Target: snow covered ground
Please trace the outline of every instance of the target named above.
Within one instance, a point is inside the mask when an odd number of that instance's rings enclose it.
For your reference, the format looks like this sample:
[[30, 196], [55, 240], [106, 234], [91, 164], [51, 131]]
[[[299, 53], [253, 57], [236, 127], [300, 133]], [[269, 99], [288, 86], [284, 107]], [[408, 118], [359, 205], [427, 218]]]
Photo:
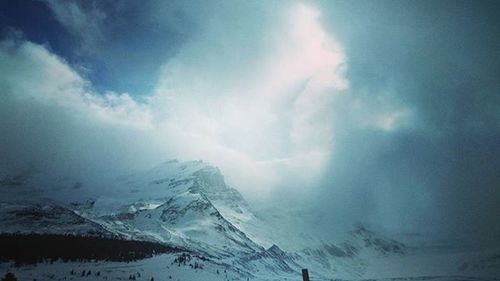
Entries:
[[[71, 262], [65, 263], [59, 262], [39, 264], [35, 266], [28, 266], [16, 267], [11, 263], [0, 263], [0, 276], [4, 276], [8, 272], [12, 272], [21, 281], [27, 280], [48, 281], [76, 280], [80, 281], [91, 280], [129, 280], [132, 275], [136, 280], [155, 281], [207, 281], [212, 280], [216, 281], [257, 280], [276, 281], [301, 280], [301, 274], [269, 275], [266, 270], [257, 271], [251, 274], [236, 270], [230, 266], [219, 264], [213, 261], [205, 261], [193, 257], [185, 264], [179, 264], [174, 260], [180, 255], [176, 254], [165, 254], [151, 258], [129, 263], [113, 262], [95, 262], [79, 263]], [[475, 277], [463, 275], [452, 275], [448, 276], [436, 275], [423, 276], [361, 279], [349, 279], [353, 280], [407, 281], [499, 281], [500, 278], [492, 277]], [[347, 280], [334, 278], [328, 279], [319, 279], [312, 276], [311, 280]], [[400, 265], [392, 264], [395, 272]], [[195, 263], [202, 268], [194, 268]], [[85, 272], [83, 277], [81, 272]]]
[[[269, 276], [264, 272], [256, 272], [252, 274], [242, 271], [236, 270], [228, 265], [220, 264], [214, 261], [209, 261], [200, 259], [193, 256], [185, 264], [176, 262], [176, 259], [182, 254], [165, 254], [134, 262], [91, 262], [81, 263], [69, 262], [67, 263], [59, 262], [39, 264], [36, 266], [28, 266], [16, 267], [11, 263], [0, 263], [0, 275], [3, 276], [8, 272], [13, 272], [19, 280], [128, 280], [131, 275], [135, 276], [136, 280], [151, 280], [153, 277], [155, 281], [168, 280], [178, 281], [201, 280], [292, 280], [293, 276], [289, 275], [277, 276]], [[83, 271], [85, 271], [85, 276], [81, 276]], [[198, 268], [194, 268], [196, 263]], [[74, 274], [70, 274], [73, 270]]]

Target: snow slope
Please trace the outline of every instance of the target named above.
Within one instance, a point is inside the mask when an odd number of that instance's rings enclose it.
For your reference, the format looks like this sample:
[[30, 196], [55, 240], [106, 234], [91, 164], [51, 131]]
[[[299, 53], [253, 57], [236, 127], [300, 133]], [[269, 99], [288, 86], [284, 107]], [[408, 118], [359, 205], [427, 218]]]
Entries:
[[[347, 234], [345, 240], [324, 242], [314, 237], [300, 237], [295, 239], [293, 235], [283, 235], [271, 221], [254, 214], [251, 208], [238, 191], [227, 185], [220, 170], [201, 161], [180, 162], [175, 160], [163, 163], [151, 169], [137, 172], [106, 183], [95, 184], [58, 175], [45, 175], [38, 173], [29, 173], [0, 180], [0, 188], [4, 196], [0, 201], [0, 232], [38, 233], [88, 235], [152, 241], [187, 249], [190, 253], [206, 257], [203, 262], [208, 270], [194, 269], [195, 273], [210, 272], [205, 275], [194, 274], [188, 269], [188, 274], [178, 267], [174, 270], [170, 265], [176, 255], [164, 255], [125, 265], [110, 263], [97, 263], [95, 270], [111, 273], [108, 280], [120, 280], [131, 271], [141, 270], [151, 272], [156, 276], [165, 277], [167, 273], [182, 276], [181, 280], [218, 279], [244, 280], [250, 278], [261, 280], [282, 280], [299, 276], [302, 268], [307, 267], [313, 279], [325, 280], [339, 278], [343, 279], [382, 278], [406, 276], [432, 276], [458, 274], [481, 276], [477, 271], [497, 266], [496, 255], [489, 259], [478, 258], [467, 263], [461, 257], [455, 260], [433, 255], [436, 261], [448, 260], [449, 267], [428, 271], [433, 266], [431, 255], [424, 253], [415, 253], [399, 242], [380, 235], [360, 226]], [[54, 270], [54, 279], [63, 278], [68, 271], [70, 264], [44, 265], [36, 269], [15, 269], [22, 277]], [[228, 277], [222, 277], [222, 270], [227, 270]], [[4, 270], [9, 266], [4, 263], [0, 266]], [[86, 267], [91, 266], [86, 264], [70, 266]], [[68, 276], [77, 281], [77, 276]], [[446, 279], [435, 277], [440, 281]]]
[[47, 234], [67, 234], [106, 237], [116, 237], [113, 233], [107, 230], [100, 224], [84, 218], [69, 209], [49, 203], [41, 204], [19, 203], [5, 203], [0, 203], [0, 228], [2, 233], [21, 233], [26, 234], [30, 233]]

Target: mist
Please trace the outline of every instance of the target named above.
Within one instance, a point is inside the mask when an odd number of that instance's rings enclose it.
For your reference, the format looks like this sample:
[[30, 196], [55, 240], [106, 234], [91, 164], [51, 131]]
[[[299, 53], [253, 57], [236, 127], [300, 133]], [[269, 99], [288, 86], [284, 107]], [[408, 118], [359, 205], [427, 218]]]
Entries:
[[[358, 2], [215, 2], [207, 7], [199, 2], [148, 2], [142, 5], [119, 2], [114, 4], [47, 1], [38, 3], [51, 13], [51, 24], [65, 31], [56, 36], [45, 30], [29, 30], [20, 22], [3, 23], [4, 30], [0, 50], [0, 126], [1, 176], [6, 177], [33, 170], [43, 174], [63, 174], [95, 185], [139, 169], [147, 169], [169, 159], [192, 160], [201, 159], [221, 168], [228, 184], [239, 190], [256, 208], [293, 211], [306, 217], [293, 227], [299, 232], [316, 227], [329, 239], [361, 222], [390, 235], [419, 233], [433, 241], [460, 241], [464, 246], [483, 247], [496, 243], [500, 228], [496, 215], [500, 212], [499, 175], [496, 169], [500, 163], [499, 89], [498, 18], [488, 2], [382, 2], [362, 4]], [[90, 18], [94, 19], [91, 25], [81, 24]], [[70, 42], [62, 45], [58, 36]]]

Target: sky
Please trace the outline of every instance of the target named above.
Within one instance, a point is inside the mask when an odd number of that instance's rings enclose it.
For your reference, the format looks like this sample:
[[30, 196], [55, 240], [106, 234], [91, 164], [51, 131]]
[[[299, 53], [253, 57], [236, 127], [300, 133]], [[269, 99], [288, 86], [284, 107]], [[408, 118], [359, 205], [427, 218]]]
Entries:
[[398, 234], [423, 233], [430, 240], [459, 242], [467, 246], [488, 247], [500, 238], [500, 141], [500, 39], [499, 4], [493, 1], [100, 1], [22, 1], [0, 1], [0, 129], [1, 177], [7, 177], [33, 170], [96, 181], [151, 167], [170, 159], [190, 160], [201, 159], [219, 167], [230, 185], [236, 188], [252, 203], [263, 208], [294, 210], [315, 219], [298, 226], [305, 229], [313, 224], [328, 235], [360, 222], [387, 233]]

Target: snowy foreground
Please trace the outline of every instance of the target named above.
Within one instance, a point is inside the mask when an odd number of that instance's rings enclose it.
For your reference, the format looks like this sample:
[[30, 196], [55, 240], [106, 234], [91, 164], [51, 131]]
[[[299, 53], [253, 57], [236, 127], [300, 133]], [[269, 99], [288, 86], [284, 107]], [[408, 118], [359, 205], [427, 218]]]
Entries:
[[[2, 277], [8, 272], [14, 273], [18, 280], [129, 280], [153, 280], [157, 281], [166, 280], [180, 281], [211, 280], [302, 280], [300, 274], [284, 274], [280, 276], [269, 276], [264, 269], [260, 274], [258, 269], [252, 277], [243, 272], [234, 270], [226, 265], [193, 257], [185, 263], [178, 263], [178, 254], [165, 254], [134, 262], [87, 262], [83, 263], [71, 262], [66, 263], [58, 262], [16, 267], [11, 263], [0, 263], [0, 273]], [[421, 277], [409, 277], [370, 279], [363, 280], [397, 280], [457, 281], [479, 281], [483, 280], [500, 281], [500, 278], [487, 278], [463, 276], [425, 276]], [[327, 279], [317, 279], [313, 277], [311, 280], [329, 280]]]
[[[36, 266], [26, 266], [16, 267], [11, 263], [0, 263], [0, 273], [2, 277], [8, 272], [13, 272], [19, 280], [131, 280], [131, 277], [137, 280], [153, 280], [157, 281], [166, 280], [180, 281], [215, 280], [302, 280], [300, 275], [296, 274], [285, 274], [282, 276], [275, 276], [269, 277], [263, 269], [261, 276], [257, 270], [253, 276], [249, 276], [244, 273], [232, 270], [230, 267], [210, 261], [204, 261], [193, 257], [189, 262], [179, 264], [175, 260], [178, 254], [164, 254], [155, 257], [134, 262], [91, 262], [83, 263], [69, 262], [67, 263], [59, 262], [39, 264]], [[402, 281], [406, 280], [447, 281], [495, 281], [500, 280], [500, 278], [488, 278], [461, 276], [425, 276], [421, 277], [409, 277], [370, 279], [363, 280], [387, 280]], [[311, 278], [311, 280], [328, 280], [326, 279], [321, 279]], [[195, 262], [200, 268], [194, 268]], [[341, 280], [339, 279], [329, 279], [332, 280]]]
[[[181, 254], [164, 254], [134, 262], [87, 262], [83, 263], [71, 262], [66, 263], [60, 262], [38, 264], [37, 266], [26, 266], [16, 267], [11, 263], [0, 263], [0, 273], [2, 277], [8, 272], [14, 273], [18, 280], [130, 280], [131, 275], [137, 280], [174, 280], [178, 281], [183, 280], [292, 280], [293, 276], [282, 276], [281, 278], [269, 279], [265, 276], [259, 276], [259, 271], [253, 276], [249, 276], [243, 272], [232, 270], [229, 266], [210, 261], [202, 260], [192, 256], [188, 261], [179, 263], [176, 259]], [[81, 276], [85, 270], [85, 276]]]

